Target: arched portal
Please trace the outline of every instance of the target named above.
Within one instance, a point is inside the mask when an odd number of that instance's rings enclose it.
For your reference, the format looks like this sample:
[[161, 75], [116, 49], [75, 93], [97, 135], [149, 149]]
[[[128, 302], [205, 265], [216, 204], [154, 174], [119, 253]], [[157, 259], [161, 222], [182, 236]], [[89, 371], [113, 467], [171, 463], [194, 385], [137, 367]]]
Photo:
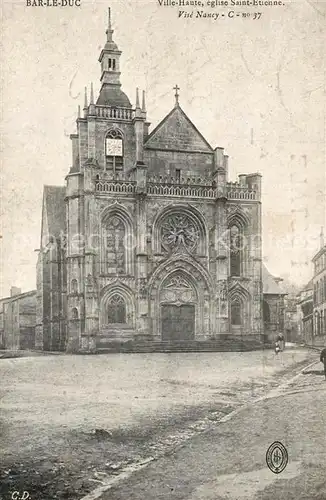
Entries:
[[196, 316], [198, 305], [198, 297], [195, 289], [192, 285], [190, 281], [184, 273], [177, 272], [163, 281], [160, 291], [161, 334], [163, 341], [183, 341], [194, 340], [196, 328]]
[[153, 337], [159, 340], [177, 342], [205, 339], [209, 336], [212, 322], [211, 298], [213, 294], [210, 278], [202, 267], [191, 258], [184, 257], [180, 259], [176, 257], [165, 262], [153, 273], [149, 285], [149, 313], [151, 320]]

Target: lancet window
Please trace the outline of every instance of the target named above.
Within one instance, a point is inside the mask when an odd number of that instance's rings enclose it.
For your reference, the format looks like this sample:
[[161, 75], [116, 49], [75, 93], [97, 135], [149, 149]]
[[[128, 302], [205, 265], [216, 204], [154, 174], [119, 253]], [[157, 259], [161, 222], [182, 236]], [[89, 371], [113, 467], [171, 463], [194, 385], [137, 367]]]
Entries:
[[104, 230], [104, 245], [105, 273], [114, 275], [126, 273], [126, 261], [125, 238], [126, 231], [125, 230], [125, 225], [122, 219], [115, 215], [110, 217], [105, 221]]
[[107, 308], [107, 312], [108, 324], [126, 324], [126, 304], [124, 298], [118, 294], [114, 294], [110, 299]]
[[123, 137], [121, 131], [118, 129], [111, 129], [106, 136], [105, 142], [106, 170], [113, 170], [113, 174], [118, 170], [122, 170], [123, 168], [124, 149], [123, 144]]
[[241, 247], [241, 232], [238, 226], [234, 225], [230, 229], [230, 272], [231, 276], [240, 276], [241, 274], [242, 248]]

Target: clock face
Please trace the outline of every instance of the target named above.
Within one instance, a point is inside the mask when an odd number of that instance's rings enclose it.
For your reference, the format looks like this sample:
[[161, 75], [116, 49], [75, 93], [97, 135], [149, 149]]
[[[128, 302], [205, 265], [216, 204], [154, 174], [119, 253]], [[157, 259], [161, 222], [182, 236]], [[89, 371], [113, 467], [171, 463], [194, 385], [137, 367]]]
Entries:
[[106, 155], [109, 156], [123, 156], [123, 143], [121, 139], [115, 139], [107, 138], [106, 141]]

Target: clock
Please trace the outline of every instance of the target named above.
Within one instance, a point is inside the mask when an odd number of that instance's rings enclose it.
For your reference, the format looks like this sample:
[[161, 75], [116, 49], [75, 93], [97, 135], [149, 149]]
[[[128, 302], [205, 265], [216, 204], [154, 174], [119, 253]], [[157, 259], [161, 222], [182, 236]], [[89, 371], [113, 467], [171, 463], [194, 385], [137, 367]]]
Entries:
[[117, 156], [122, 157], [123, 155], [123, 142], [122, 140], [117, 138], [118, 139], [107, 138], [106, 141], [106, 156]]

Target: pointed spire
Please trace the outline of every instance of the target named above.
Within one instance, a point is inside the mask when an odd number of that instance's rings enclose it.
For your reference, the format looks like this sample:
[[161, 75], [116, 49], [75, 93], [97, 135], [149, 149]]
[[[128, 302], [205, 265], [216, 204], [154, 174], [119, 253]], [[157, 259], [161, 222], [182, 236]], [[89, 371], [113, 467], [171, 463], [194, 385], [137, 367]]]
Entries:
[[88, 113], [88, 106], [87, 91], [87, 87], [85, 87], [84, 104], [84, 118], [86, 118]]
[[93, 86], [93, 82], [91, 82], [91, 86], [90, 97], [90, 104], [93, 105], [94, 103], [94, 95]]
[[142, 94], [142, 111], [145, 112], [146, 112], [145, 96], [145, 92], [143, 89]]
[[325, 228], [321, 227], [320, 238], [320, 248], [323, 248], [325, 243], [324, 238], [324, 229]]
[[87, 108], [88, 107], [87, 92], [87, 87], [85, 87], [84, 98], [84, 108]]
[[140, 108], [139, 95], [139, 90], [137, 86], [136, 91], [136, 108]]
[[112, 30], [111, 17], [111, 10], [109, 6], [108, 11], [108, 29], [106, 31], [107, 37], [107, 41], [112, 42], [112, 37], [114, 30]]
[[111, 19], [111, 9], [109, 6], [108, 11], [108, 30], [112, 30]]
[[78, 120], [81, 116], [81, 109], [79, 104], [78, 107]]

